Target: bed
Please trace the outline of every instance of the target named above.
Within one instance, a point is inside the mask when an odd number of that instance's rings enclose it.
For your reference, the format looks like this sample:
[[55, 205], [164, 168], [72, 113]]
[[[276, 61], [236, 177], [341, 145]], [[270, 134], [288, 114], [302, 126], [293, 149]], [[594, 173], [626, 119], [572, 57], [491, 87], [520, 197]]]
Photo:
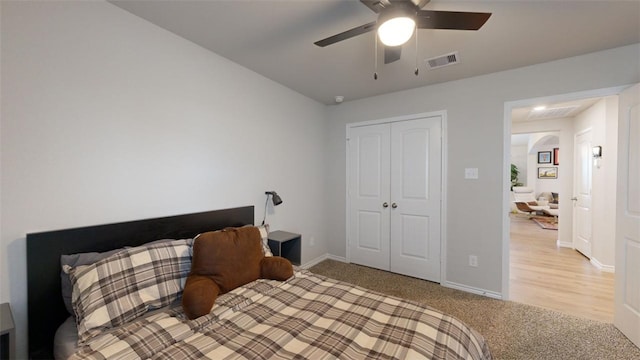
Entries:
[[[193, 320], [187, 320], [178, 301], [106, 330], [97, 331], [77, 347], [71, 359], [138, 358], [162, 359], [167, 358], [243, 358], [247, 359], [338, 358], [358, 359], [377, 358], [491, 359], [491, 355], [484, 338], [459, 320], [423, 305], [373, 292], [296, 268], [294, 276], [285, 281], [257, 280], [218, 297], [211, 313]], [[189, 239], [203, 232], [241, 226], [254, 223], [254, 207], [246, 207], [33, 234], [27, 234], [29, 354], [32, 359], [53, 358], [55, 333], [58, 329], [77, 325], [66, 309], [61, 297], [60, 255], [92, 252], [102, 252], [127, 247], [140, 248], [161, 239]]]

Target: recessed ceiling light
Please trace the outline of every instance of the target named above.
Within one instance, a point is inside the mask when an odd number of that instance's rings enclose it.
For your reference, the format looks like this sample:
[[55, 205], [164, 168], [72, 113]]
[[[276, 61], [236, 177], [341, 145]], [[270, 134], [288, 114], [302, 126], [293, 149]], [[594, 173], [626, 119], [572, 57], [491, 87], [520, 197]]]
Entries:
[[541, 106], [537, 106], [532, 109], [535, 111], [541, 111], [546, 109], [546, 106], [542, 105]]

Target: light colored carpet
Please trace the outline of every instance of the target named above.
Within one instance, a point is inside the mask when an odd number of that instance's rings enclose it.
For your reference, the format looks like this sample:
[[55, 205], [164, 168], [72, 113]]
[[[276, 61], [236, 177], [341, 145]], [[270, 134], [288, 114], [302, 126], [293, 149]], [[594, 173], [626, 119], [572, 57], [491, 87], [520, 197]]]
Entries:
[[422, 303], [452, 315], [463, 321], [481, 333], [487, 340], [494, 359], [552, 360], [557, 359], [567, 360], [640, 359], [640, 350], [611, 324], [571, 316], [553, 311], [509, 301], [502, 301], [447, 288], [434, 283], [353, 264], [348, 264], [331, 260], [327, 260], [308, 269], [314, 273], [354, 284], [380, 292]]

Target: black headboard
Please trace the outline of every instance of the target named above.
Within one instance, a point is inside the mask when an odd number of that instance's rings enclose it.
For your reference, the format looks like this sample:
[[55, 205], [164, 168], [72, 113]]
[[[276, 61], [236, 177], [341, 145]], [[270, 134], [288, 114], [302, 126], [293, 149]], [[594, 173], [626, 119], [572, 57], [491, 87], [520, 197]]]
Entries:
[[60, 255], [87, 252], [101, 252], [128, 246], [135, 246], [159, 239], [178, 239], [191, 238], [200, 233], [230, 227], [254, 224], [254, 206], [236, 208], [150, 219], [37, 233], [27, 234], [28, 323], [29, 333], [29, 356], [33, 359], [53, 359], [53, 341], [56, 330], [66, 319], [69, 315], [64, 306], [61, 295], [60, 262]]

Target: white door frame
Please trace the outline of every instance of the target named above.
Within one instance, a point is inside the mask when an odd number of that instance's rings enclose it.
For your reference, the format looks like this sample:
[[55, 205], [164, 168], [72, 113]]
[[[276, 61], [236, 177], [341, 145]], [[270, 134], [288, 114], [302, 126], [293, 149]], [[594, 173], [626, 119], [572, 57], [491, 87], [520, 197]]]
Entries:
[[[503, 127], [504, 131], [503, 136], [503, 196], [502, 219], [502, 287], [501, 294], [503, 300], [509, 300], [509, 276], [510, 256], [509, 252], [510, 232], [510, 220], [509, 216], [510, 210], [510, 161], [511, 155], [510, 151], [511, 135], [511, 114], [513, 109], [523, 107], [531, 106], [543, 103], [565, 102], [595, 97], [604, 97], [618, 94], [631, 85], [628, 85], [606, 88], [563, 94], [504, 102], [504, 108]], [[561, 207], [561, 216], [563, 211], [573, 211], [567, 207]]]
[[346, 140], [347, 144], [346, 159], [346, 191], [345, 195], [347, 200], [345, 205], [346, 219], [346, 262], [351, 263], [350, 244], [351, 239], [349, 238], [350, 230], [349, 199], [349, 171], [350, 167], [349, 154], [349, 137], [351, 128], [356, 127], [386, 123], [390, 123], [438, 116], [441, 118], [441, 134], [442, 138], [441, 145], [441, 197], [440, 246], [441, 275], [440, 280], [441, 284], [446, 282], [446, 242], [447, 237], [446, 232], [446, 207], [447, 201], [446, 197], [447, 191], [447, 135], [447, 110], [428, 112], [366, 121], [354, 123], [348, 123], [346, 126]]

